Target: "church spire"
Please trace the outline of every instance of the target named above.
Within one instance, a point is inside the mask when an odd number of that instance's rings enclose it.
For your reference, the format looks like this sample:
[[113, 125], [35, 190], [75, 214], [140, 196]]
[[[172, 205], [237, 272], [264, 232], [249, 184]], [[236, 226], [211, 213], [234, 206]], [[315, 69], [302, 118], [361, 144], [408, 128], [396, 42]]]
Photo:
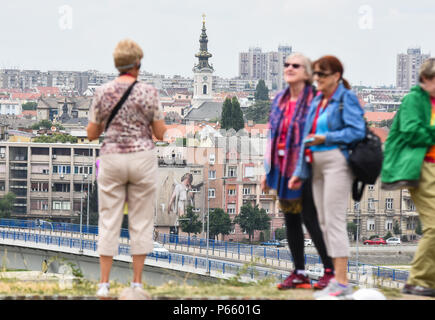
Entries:
[[206, 33], [205, 20], [205, 14], [202, 15], [203, 19], [202, 34], [201, 32], [199, 43], [200, 41], [200, 48], [199, 52], [194, 56], [197, 57], [199, 61], [197, 65], [196, 64], [194, 69], [202, 70], [200, 69], [208, 68], [212, 70], [213, 70], [213, 67], [209, 64], [208, 59], [213, 56], [211, 55], [213, 54], [209, 53], [207, 48], [208, 38]]

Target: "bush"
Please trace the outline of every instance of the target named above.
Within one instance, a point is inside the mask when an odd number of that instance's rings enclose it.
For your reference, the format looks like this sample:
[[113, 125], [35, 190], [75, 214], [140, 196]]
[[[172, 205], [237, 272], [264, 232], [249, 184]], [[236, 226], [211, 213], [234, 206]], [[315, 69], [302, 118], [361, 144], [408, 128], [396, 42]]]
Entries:
[[404, 242], [408, 242], [409, 241], [407, 235], [403, 235], [402, 237], [401, 235], [401, 241]]
[[389, 230], [388, 233], [382, 238], [385, 240], [386, 240], [392, 237], [393, 236]]

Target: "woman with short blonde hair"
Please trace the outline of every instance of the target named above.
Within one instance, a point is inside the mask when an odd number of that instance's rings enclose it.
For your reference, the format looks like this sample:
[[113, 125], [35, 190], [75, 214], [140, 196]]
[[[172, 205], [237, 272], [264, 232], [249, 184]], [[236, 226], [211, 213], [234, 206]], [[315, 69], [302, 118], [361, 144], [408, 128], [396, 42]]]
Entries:
[[[100, 160], [98, 176], [98, 186], [99, 216], [98, 229], [99, 233], [98, 246], [101, 274], [97, 296], [106, 298], [109, 294], [109, 278], [113, 257], [118, 254], [119, 237], [125, 203], [127, 197], [130, 244], [130, 252], [133, 258], [133, 276], [132, 287], [140, 291], [142, 286], [142, 272], [146, 255], [153, 251], [153, 211], [150, 209], [155, 202], [157, 167], [157, 159], [154, 149], [153, 134], [158, 140], [162, 140], [166, 129], [158, 92], [153, 86], [137, 81], [143, 55], [142, 49], [133, 40], [128, 39], [118, 42], [113, 54], [115, 67], [120, 71], [120, 76], [96, 89], [89, 115], [89, 124], [87, 128], [88, 138], [92, 140], [97, 139], [105, 130], [105, 137], [100, 152]], [[117, 112], [113, 112], [120, 101], [124, 101]]]
[[119, 42], [115, 48], [113, 55], [115, 66], [121, 74], [135, 67], [136, 63], [137, 65], [143, 57], [143, 52], [139, 45], [131, 39], [126, 39]]

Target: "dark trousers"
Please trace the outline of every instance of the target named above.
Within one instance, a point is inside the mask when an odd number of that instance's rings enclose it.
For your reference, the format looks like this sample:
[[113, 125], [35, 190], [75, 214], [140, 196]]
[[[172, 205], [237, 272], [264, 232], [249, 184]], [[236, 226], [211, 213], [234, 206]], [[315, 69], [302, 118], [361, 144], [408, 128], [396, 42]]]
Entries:
[[316, 208], [313, 200], [311, 179], [308, 180], [304, 181], [302, 188], [302, 210], [300, 214], [296, 213], [284, 212], [288, 245], [294, 261], [295, 269], [300, 270], [305, 270], [304, 247], [304, 238], [302, 224], [303, 222], [320, 256], [325, 269], [328, 268], [334, 270], [332, 260], [328, 255], [325, 244], [318, 220]]

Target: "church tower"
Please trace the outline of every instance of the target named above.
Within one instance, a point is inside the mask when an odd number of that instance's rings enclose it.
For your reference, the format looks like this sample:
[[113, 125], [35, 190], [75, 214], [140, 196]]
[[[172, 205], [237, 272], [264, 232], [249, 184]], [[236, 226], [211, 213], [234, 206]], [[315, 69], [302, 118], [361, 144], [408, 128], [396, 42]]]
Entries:
[[205, 20], [205, 14], [202, 14], [203, 20], [202, 32], [200, 36], [200, 48], [199, 52], [194, 56], [198, 58], [198, 63], [194, 66], [193, 70], [194, 74], [194, 88], [192, 105], [195, 108], [199, 107], [202, 103], [208, 101], [212, 101], [213, 97], [212, 96], [212, 75], [214, 70], [212, 66], [208, 60], [213, 55], [209, 53], [207, 48], [208, 38], [206, 33]]

